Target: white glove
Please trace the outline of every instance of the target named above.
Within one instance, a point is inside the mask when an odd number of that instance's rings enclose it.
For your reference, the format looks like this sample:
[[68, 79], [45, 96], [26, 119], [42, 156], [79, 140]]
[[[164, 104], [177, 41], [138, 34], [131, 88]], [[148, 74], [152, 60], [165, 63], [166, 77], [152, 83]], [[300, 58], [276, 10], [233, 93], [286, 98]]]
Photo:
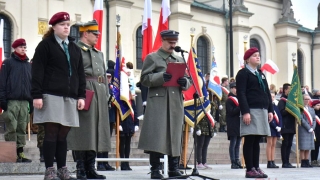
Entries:
[[121, 125], [119, 127], [119, 131], [123, 131], [123, 129]]
[[142, 104], [142, 106], [146, 106], [147, 104], [147, 102], [145, 100]]
[[281, 131], [281, 127], [277, 126], [275, 129], [278, 131], [276, 132], [280, 132]]
[[139, 126], [135, 126], [134, 132], [135, 130], [135, 132], [139, 130]]
[[190, 133], [193, 134], [194, 130], [194, 128], [192, 126], [190, 129]]
[[199, 130], [195, 133], [199, 136], [201, 136], [201, 130]]
[[311, 133], [313, 132], [313, 128], [310, 128], [308, 132]]
[[223, 108], [223, 106], [221, 105], [219, 105], [219, 110], [222, 110]]
[[213, 135], [215, 137], [217, 134], [215, 131]]

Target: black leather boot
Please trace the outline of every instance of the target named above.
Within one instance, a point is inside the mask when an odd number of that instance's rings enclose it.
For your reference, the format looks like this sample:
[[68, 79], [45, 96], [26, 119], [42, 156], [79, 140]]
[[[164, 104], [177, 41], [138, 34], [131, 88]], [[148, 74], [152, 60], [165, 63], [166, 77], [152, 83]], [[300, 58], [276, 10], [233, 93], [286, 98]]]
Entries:
[[131, 171], [132, 170], [130, 166], [129, 167], [129, 162], [125, 162], [126, 164], [127, 170]]
[[303, 158], [301, 161], [301, 167], [304, 167], [305, 168], [309, 166], [307, 165], [305, 160]]
[[236, 163], [235, 161], [231, 161], [231, 169], [239, 169], [239, 167]]
[[76, 175], [77, 179], [84, 180], [86, 180], [87, 179], [86, 172], [85, 168], [84, 159], [86, 159], [85, 155], [85, 151], [73, 151], [74, 160], [77, 162], [76, 167], [77, 168], [76, 171]]
[[86, 175], [88, 179], [106, 179], [106, 176], [97, 174], [95, 167], [95, 163], [96, 153], [95, 151], [86, 151]]
[[161, 175], [160, 171], [162, 168], [160, 161], [161, 154], [159, 153], [154, 152], [150, 152], [150, 158], [149, 156], [151, 168], [151, 179], [161, 179], [165, 178]]
[[121, 170], [128, 170], [125, 162], [121, 162]]
[[272, 162], [273, 161], [268, 161], [267, 164], [267, 168], [274, 168]]
[[40, 160], [39, 158], [40, 162], [44, 162], [43, 149], [42, 147], [39, 148], [40, 156]]
[[278, 168], [280, 167], [276, 165], [274, 161], [271, 161], [274, 167], [274, 168]]
[[187, 177], [180, 177], [184, 175], [179, 171], [178, 167], [179, 169], [179, 157], [176, 157], [168, 156], [169, 166], [169, 171], [168, 173], [169, 177], [176, 177], [176, 179], [187, 179]]
[[242, 169], [243, 167], [239, 159], [236, 159], [235, 163], [239, 166], [238, 167]]

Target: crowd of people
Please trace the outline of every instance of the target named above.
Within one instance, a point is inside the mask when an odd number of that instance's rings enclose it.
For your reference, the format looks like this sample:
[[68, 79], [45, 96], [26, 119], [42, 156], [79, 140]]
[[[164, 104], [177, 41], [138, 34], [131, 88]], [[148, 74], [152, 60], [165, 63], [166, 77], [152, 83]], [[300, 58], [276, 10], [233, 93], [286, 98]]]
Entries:
[[[12, 44], [14, 51], [2, 64], [0, 74], [0, 103], [6, 125], [5, 140], [17, 142], [17, 162], [31, 162], [24, 153], [26, 126], [33, 112], [33, 124], [39, 125], [38, 146], [40, 153], [40, 161], [44, 163], [46, 168], [44, 180], [100, 179], [107, 179], [104, 175], [99, 175], [95, 168], [95, 158], [107, 158], [111, 148], [111, 137], [115, 125], [116, 109], [113, 98], [114, 61], [109, 61], [105, 64], [103, 53], [95, 48], [100, 33], [96, 20], [75, 24], [79, 27], [80, 39], [77, 43], [70, 36], [70, 18], [68, 12], [60, 12], [53, 15], [49, 22], [51, 26], [37, 47], [31, 62], [26, 55], [27, 42], [23, 39], [16, 39]], [[292, 85], [285, 82], [278, 92], [273, 84], [269, 87], [265, 74], [259, 70], [260, 60], [259, 48], [250, 48], [244, 55], [245, 67], [238, 72], [235, 78], [221, 78], [222, 96], [220, 100], [213, 92], [209, 91], [209, 98], [211, 106], [210, 112], [219, 125], [213, 126], [206, 115], [199, 120], [193, 130], [193, 138], [197, 138], [197, 169], [211, 169], [208, 165], [207, 158], [208, 148], [211, 139], [217, 132], [226, 133], [230, 141], [229, 152], [232, 169], [246, 168], [245, 178], [268, 178], [259, 165], [260, 153], [260, 142], [264, 136], [267, 141], [267, 168], [280, 168], [275, 163], [275, 147], [278, 140], [282, 140], [281, 150], [282, 168], [296, 168], [289, 161], [293, 138], [296, 133], [296, 118], [286, 110], [286, 102]], [[181, 156], [182, 139], [183, 133], [184, 119], [183, 90], [187, 90], [193, 81], [186, 75], [177, 79], [174, 86], [165, 86], [166, 82], [172, 81], [173, 75], [166, 71], [168, 63], [183, 62], [182, 58], [172, 53], [179, 38], [179, 32], [171, 30], [161, 31], [162, 45], [159, 50], [148, 55], [143, 64], [140, 81], [137, 86], [148, 90], [143, 99], [144, 121], [140, 136], [138, 148], [149, 154], [149, 162], [151, 166], [151, 179], [162, 179], [160, 158], [168, 154], [169, 176], [185, 179], [179, 169], [188, 167], [181, 166], [185, 161]], [[320, 126], [316, 120], [320, 114], [320, 90], [309, 91], [309, 86], [304, 86], [302, 90], [305, 107], [301, 117], [301, 124], [298, 128], [298, 136], [301, 161], [301, 168], [320, 167], [318, 159], [319, 150]], [[129, 62], [126, 66], [129, 78], [130, 98], [134, 115], [123, 119], [118, 127], [120, 139], [120, 158], [130, 158], [131, 139], [135, 132], [139, 130], [139, 122], [136, 111], [135, 94], [135, 83], [132, 74], [133, 64]], [[76, 178], [72, 177], [66, 165], [67, 150], [71, 150], [76, 164]], [[116, 170], [107, 162], [98, 162], [98, 171]], [[128, 162], [121, 162], [121, 170], [132, 170]], [[243, 156], [245, 164], [240, 161], [241, 142], [243, 142]], [[202, 82], [208, 82], [209, 78], [208, 73]], [[311, 150], [311, 164], [308, 158]], [[57, 168], [53, 167], [56, 161]]]

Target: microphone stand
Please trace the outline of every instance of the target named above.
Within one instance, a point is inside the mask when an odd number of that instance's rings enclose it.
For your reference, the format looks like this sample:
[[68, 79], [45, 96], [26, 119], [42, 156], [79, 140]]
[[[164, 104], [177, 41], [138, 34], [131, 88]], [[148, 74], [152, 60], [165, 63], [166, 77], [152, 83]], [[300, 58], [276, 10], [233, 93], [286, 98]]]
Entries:
[[[194, 167], [192, 172], [191, 175], [176, 176], [176, 177], [163, 178], [162, 180], [171, 179], [186, 179], [193, 176], [199, 177], [205, 180], [207, 179], [210, 180], [220, 180], [218, 179], [217, 179], [201, 175], [200, 174], [198, 171], [196, 166], [197, 164], [196, 158], [197, 154], [197, 138], [196, 131], [193, 132], [194, 142]], [[199, 98], [199, 93], [194, 83], [193, 83], [194, 81], [191, 75], [191, 73], [184, 56], [184, 51], [180, 51], [184, 62], [186, 64], [187, 70], [192, 80], [192, 84], [195, 90], [195, 93], [193, 94], [194, 104], [194, 127], [196, 127], [197, 123], [197, 112], [196, 114], [197, 108], [197, 99], [198, 99], [201, 105], [201, 107], [204, 113], [206, 113], [205, 109], [204, 108], [203, 103], [200, 97]], [[210, 134], [210, 129], [209, 132]], [[210, 123], [209, 121], [208, 123]]]

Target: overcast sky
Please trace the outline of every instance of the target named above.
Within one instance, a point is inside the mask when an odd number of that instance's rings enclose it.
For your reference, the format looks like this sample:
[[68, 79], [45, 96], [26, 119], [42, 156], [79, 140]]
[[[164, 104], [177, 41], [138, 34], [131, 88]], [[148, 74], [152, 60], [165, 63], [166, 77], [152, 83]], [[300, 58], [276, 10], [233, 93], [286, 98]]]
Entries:
[[291, 0], [293, 5], [292, 7], [294, 12], [294, 16], [295, 18], [298, 22], [300, 24], [307, 28], [314, 30], [318, 23], [318, 7], [320, 0]]

